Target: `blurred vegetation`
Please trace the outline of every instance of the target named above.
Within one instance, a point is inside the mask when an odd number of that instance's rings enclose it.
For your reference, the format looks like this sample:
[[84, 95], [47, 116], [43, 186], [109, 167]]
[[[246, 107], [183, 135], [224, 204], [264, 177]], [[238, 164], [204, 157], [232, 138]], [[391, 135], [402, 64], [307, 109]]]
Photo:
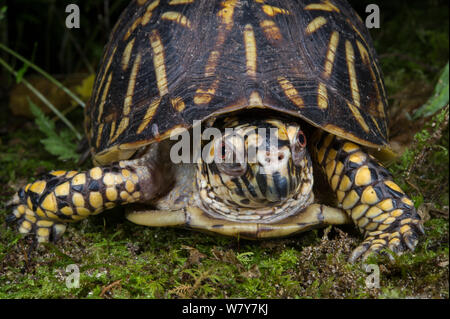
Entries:
[[[449, 147], [448, 106], [438, 104], [437, 112], [430, 116], [425, 112], [416, 119], [412, 119], [414, 113], [428, 101], [433, 105], [435, 89], [442, 93], [446, 88], [439, 88], [438, 81], [449, 59], [449, 23], [448, 2], [441, 0], [410, 1], [406, 0], [352, 0], [351, 4], [363, 18], [367, 4], [377, 2], [381, 11], [381, 28], [371, 30], [384, 75], [390, 104], [389, 112], [391, 143], [399, 157], [388, 165], [396, 180], [412, 197], [425, 223], [426, 237], [422, 238], [416, 251], [399, 256], [391, 264], [381, 257], [374, 257], [370, 260], [381, 265], [381, 289], [366, 289], [365, 280], [367, 275], [360, 265], [347, 264], [346, 259], [362, 238], [351, 226], [315, 230], [292, 238], [255, 242], [205, 235], [189, 231], [167, 228], [145, 228], [125, 221], [121, 209], [116, 209], [70, 226], [61, 243], [39, 247], [37, 253], [27, 256], [27, 242], [14, 229], [6, 226], [4, 204], [19, 187], [51, 169], [86, 169], [91, 163], [78, 166], [75, 160], [51, 155], [40, 141], [51, 137], [57, 146], [72, 141], [72, 145], [65, 147], [73, 152], [75, 141], [61, 121], [36, 111], [37, 119], [14, 115], [10, 108], [29, 107], [28, 98], [40, 106], [28, 89], [17, 85], [23, 79], [29, 79], [82, 133], [83, 109], [76, 103], [55, 97], [54, 85], [27, 64], [0, 49], [0, 58], [19, 74], [14, 76], [0, 66], [0, 185], [0, 251], [0, 298], [178, 298], [201, 297], [294, 298], [449, 298], [448, 220], [449, 190], [448, 151]], [[52, 0], [0, 0], [0, 43], [17, 52], [65, 84], [86, 102], [93, 78], [112, 27], [128, 1], [97, 0], [75, 1], [81, 9], [81, 28], [70, 30], [64, 27], [66, 2]], [[65, 285], [65, 267], [73, 262], [81, 267], [80, 288], [68, 290]], [[11, 101], [12, 96], [23, 98], [18, 100]], [[44, 133], [46, 124], [51, 129]]]

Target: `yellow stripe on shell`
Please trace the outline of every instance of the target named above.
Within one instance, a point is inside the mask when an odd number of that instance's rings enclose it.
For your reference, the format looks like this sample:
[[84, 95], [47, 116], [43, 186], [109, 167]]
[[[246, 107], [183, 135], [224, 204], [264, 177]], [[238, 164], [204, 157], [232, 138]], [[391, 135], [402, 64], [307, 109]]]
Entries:
[[127, 31], [123, 39], [125, 41], [127, 41], [131, 34], [132, 34], [139, 24], [141, 24], [142, 20], [143, 17], [142, 16], [135, 18], [135, 19], [133, 23], [129, 29]]
[[126, 96], [124, 101], [124, 105], [123, 114], [127, 116], [130, 112], [135, 88], [136, 80], [142, 56], [139, 52], [138, 54], [133, 64], [133, 65], [130, 77], [128, 83], [127, 91]]
[[358, 107], [349, 102], [347, 102], [347, 105], [351, 112], [352, 112], [353, 116], [365, 132], [368, 133], [370, 129], [363, 117], [359, 111]]
[[250, 95], [248, 102], [249, 107], [261, 107], [263, 106], [263, 102], [261, 97], [259, 93], [257, 91], [253, 91]]
[[121, 60], [122, 65], [122, 69], [125, 71], [127, 69], [131, 55], [132, 50], [134, 45], [135, 39], [134, 37], [132, 40], [128, 42], [122, 56], [122, 62]]
[[152, 11], [158, 6], [160, 1], [158, 0], [156, 0], [149, 4], [149, 5], [146, 10], [146, 11], [142, 17], [141, 24], [143, 26], [145, 26], [150, 20], [152, 16]]
[[333, 31], [330, 37], [330, 38], [326, 55], [326, 59], [324, 69], [323, 77], [327, 78], [326, 79], [330, 78], [332, 71], [338, 44], [339, 42], [339, 34], [337, 31]]
[[116, 131], [114, 136], [113, 137], [110, 141], [110, 142], [114, 142], [123, 132], [128, 126], [129, 124], [129, 118], [127, 117], [123, 117]]
[[360, 96], [358, 84], [355, 67], [355, 56], [353, 47], [352, 43], [348, 40], [346, 40], [345, 43], [346, 54], [346, 58], [348, 70], [350, 86], [352, 96], [354, 105], [358, 108], [360, 108]]
[[103, 113], [104, 106], [106, 101], [107, 94], [109, 93], [109, 89], [112, 79], [112, 73], [110, 73], [106, 84], [103, 90], [102, 96], [98, 109], [98, 113], [97, 122], [100, 122], [101, 117]]
[[[359, 36], [360, 38], [364, 43], [366, 47], [369, 47], [365, 39], [359, 30], [352, 23], [347, 20], [348, 23]], [[377, 74], [377, 77], [374, 77], [375, 81], [377, 79], [382, 79], [381, 74], [376, 63], [373, 64]], [[386, 96], [385, 87], [380, 83], [381, 88], [383, 92], [383, 96], [387, 97]], [[386, 102], [387, 104], [387, 101]]]
[[282, 35], [280, 30], [274, 21], [270, 20], [263, 20], [260, 24], [261, 27], [268, 40], [273, 43], [282, 40]]
[[321, 3], [316, 3], [307, 5], [304, 9], [307, 10], [319, 10], [331, 12], [331, 11], [340, 12], [339, 8], [338, 8], [331, 3], [330, 2], [329, 0], [325, 0]]
[[[221, 3], [222, 8], [217, 14], [217, 16], [220, 21], [216, 43], [211, 51], [206, 64], [204, 74], [205, 77], [209, 77], [214, 76], [218, 61], [220, 57], [220, 52], [229, 32], [233, 26], [233, 16], [235, 7], [237, 4], [237, 0], [226, 0]], [[217, 77], [208, 88], [202, 87], [198, 88], [194, 97], [194, 103], [198, 105], [200, 104], [206, 105], [211, 101], [218, 87], [219, 81]]]
[[175, 22], [186, 28], [191, 29], [191, 23], [187, 17], [182, 14], [178, 12], [172, 11], [166, 11], [168, 12], [164, 12], [161, 16], [161, 19]]
[[247, 73], [250, 77], [254, 79], [256, 78], [257, 62], [257, 50], [255, 36], [252, 26], [248, 23], [245, 27], [244, 32], [244, 40], [246, 55], [246, 63]]
[[172, 0], [167, 4], [172, 5], [189, 4], [194, 2], [196, 0]]
[[328, 105], [328, 102], [327, 89], [325, 84], [321, 82], [319, 82], [318, 89], [317, 101], [319, 109], [327, 109]]
[[282, 76], [278, 76], [278, 81], [286, 96], [289, 100], [297, 106], [297, 107], [302, 108], [304, 107], [304, 102], [298, 92], [290, 81], [286, 78]]
[[166, 72], [164, 53], [164, 48], [161, 39], [157, 30], [152, 30], [150, 37], [150, 41], [153, 52], [153, 60], [156, 78], [157, 86], [161, 97], [162, 96], [168, 93], [167, 79]]
[[181, 97], [175, 97], [177, 98], [172, 98], [171, 101], [172, 107], [178, 112], [182, 112], [185, 108], [186, 105]]
[[97, 93], [95, 99], [96, 104], [98, 101], [99, 95], [103, 87], [103, 84], [109, 71], [109, 69], [112, 63], [117, 47], [118, 46], [114, 47], [112, 52], [107, 63], [103, 73], [103, 76], [97, 89]]
[[149, 106], [143, 119], [142, 122], [137, 131], [137, 134], [140, 134], [146, 128], [153, 118], [154, 115], [161, 101], [161, 97], [154, 99]]
[[196, 93], [194, 97], [194, 103], [198, 105], [199, 104], [208, 104], [212, 99], [213, 98], [218, 87], [219, 81], [220, 80], [216, 79], [209, 88], [205, 90], [206, 89], [201, 88], [197, 89]]
[[313, 33], [319, 29], [327, 23], [327, 21], [325, 17], [321, 16], [314, 18], [308, 25], [306, 29], [306, 34], [309, 35]]
[[288, 10], [273, 6], [269, 5], [263, 5], [262, 8], [263, 12], [269, 16], [272, 17], [278, 14], [288, 15], [291, 13]]
[[102, 132], [103, 134], [104, 123], [101, 123], [98, 128], [97, 133], [97, 137], [96, 142], [95, 144], [97, 148], [99, 148], [101, 140], [103, 135]]

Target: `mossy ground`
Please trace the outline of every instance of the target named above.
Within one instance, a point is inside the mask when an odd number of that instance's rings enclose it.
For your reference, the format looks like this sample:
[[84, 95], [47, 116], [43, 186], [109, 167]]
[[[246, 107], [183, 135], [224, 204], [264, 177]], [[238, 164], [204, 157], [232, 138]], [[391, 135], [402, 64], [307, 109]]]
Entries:
[[[389, 166], [396, 179], [412, 197], [425, 220], [426, 234], [414, 253], [407, 253], [390, 262], [386, 258], [374, 257], [368, 261], [380, 265], [380, 288], [367, 288], [365, 283], [368, 273], [358, 264], [351, 265], [345, 260], [363, 238], [350, 226], [311, 231], [292, 238], [254, 242], [207, 235], [180, 229], [140, 227], [124, 220], [121, 208], [109, 211], [69, 227], [62, 242], [41, 246], [28, 257], [28, 241], [6, 226], [4, 204], [18, 187], [51, 169], [73, 169], [77, 163], [59, 161], [45, 151], [40, 143], [43, 136], [31, 120], [13, 117], [3, 104], [0, 126], [0, 213], [0, 298], [230, 298], [234, 297], [259, 298], [449, 298], [448, 209], [448, 124], [435, 140], [431, 140], [444, 116], [411, 121], [406, 114], [423, 104], [431, 94], [439, 71], [448, 60], [448, 12], [435, 4], [425, 10], [418, 6], [405, 8], [382, 21], [382, 29], [373, 33], [390, 97], [391, 137], [403, 156]], [[76, 264], [81, 272], [79, 288], [66, 289], [66, 266]], [[82, 110], [71, 113], [70, 118], [74, 123], [80, 123]], [[412, 165], [420, 159], [421, 165]]]

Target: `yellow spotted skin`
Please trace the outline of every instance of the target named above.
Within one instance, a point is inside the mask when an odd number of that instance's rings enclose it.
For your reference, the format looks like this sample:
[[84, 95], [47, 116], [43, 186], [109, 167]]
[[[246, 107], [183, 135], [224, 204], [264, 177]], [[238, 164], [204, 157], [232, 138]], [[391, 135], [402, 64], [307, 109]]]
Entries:
[[[423, 232], [422, 222], [414, 207], [413, 203], [393, 180], [391, 174], [373, 158], [367, 154], [361, 146], [325, 132], [317, 132], [314, 147], [315, 158], [322, 169], [330, 185], [337, 195], [337, 206], [344, 209], [365, 236], [365, 241], [352, 253], [351, 260], [355, 260], [362, 255], [366, 257], [373, 252], [388, 248], [395, 252], [399, 252], [407, 248], [413, 249], [417, 243], [418, 234]], [[336, 169], [339, 165], [340, 169]]]
[[[17, 202], [9, 221], [18, 220], [20, 233], [35, 233], [38, 242], [56, 241], [66, 229], [65, 223], [79, 221], [89, 216], [118, 205], [131, 203], [144, 198], [142, 194], [152, 195], [148, 192], [140, 192], [142, 179], [138, 176], [146, 175], [141, 172], [142, 167], [130, 165], [129, 160], [104, 167], [95, 167], [85, 172], [65, 171], [56, 171], [48, 173], [38, 180], [21, 188], [17, 194]], [[143, 180], [148, 182], [148, 178]]]

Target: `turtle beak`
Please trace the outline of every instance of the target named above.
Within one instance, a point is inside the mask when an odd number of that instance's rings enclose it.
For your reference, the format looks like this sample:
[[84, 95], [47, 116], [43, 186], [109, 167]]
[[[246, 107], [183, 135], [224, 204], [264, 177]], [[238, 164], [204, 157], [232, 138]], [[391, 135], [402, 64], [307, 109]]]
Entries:
[[288, 176], [289, 172], [289, 163], [291, 155], [288, 146], [280, 149], [273, 149], [269, 152], [263, 151], [258, 153], [258, 170], [256, 174], [256, 180], [261, 191], [269, 202], [279, 202], [285, 200], [289, 194], [290, 185]]

